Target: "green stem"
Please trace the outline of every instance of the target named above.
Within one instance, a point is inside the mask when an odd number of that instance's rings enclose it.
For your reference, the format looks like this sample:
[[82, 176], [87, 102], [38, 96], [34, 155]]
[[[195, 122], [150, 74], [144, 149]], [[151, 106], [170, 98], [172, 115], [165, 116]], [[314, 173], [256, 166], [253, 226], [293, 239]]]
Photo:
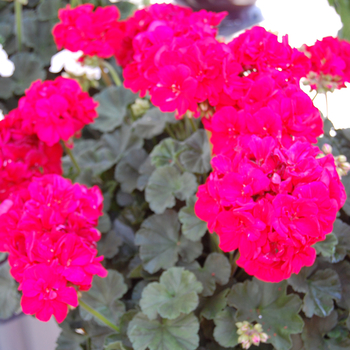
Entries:
[[92, 308], [80, 299], [79, 301], [79, 305], [89, 312], [112, 329], [116, 331], [118, 333], [120, 333], [120, 329], [119, 327], [115, 325], [101, 314], [97, 311]]
[[168, 124], [165, 126], [166, 133], [167, 132], [170, 136], [171, 137], [174, 139], [178, 139], [177, 138], [173, 132]]
[[314, 101], [318, 94], [317, 90], [316, 93], [312, 100], [313, 101]]
[[215, 233], [210, 233], [210, 248], [212, 252], [216, 252], [224, 254], [222, 250], [219, 247], [219, 238], [217, 234]]
[[107, 86], [111, 86], [113, 85], [111, 80], [109, 76], [104, 70], [104, 68], [102, 64], [99, 65], [101, 71], [101, 75], [103, 80]]
[[63, 143], [63, 147], [66, 153], [70, 158], [77, 171], [76, 177], [77, 176], [80, 174], [81, 170], [72, 152], [67, 146], [64, 141]]
[[121, 86], [122, 84], [122, 83], [118, 75], [118, 74], [112, 65], [108, 62], [104, 60], [101, 60], [101, 64], [106, 68], [107, 68], [116, 86]]
[[22, 5], [19, 0], [15, 0], [15, 15], [16, 21], [17, 39], [18, 51], [21, 51], [22, 49]]
[[190, 122], [192, 128], [194, 132], [199, 128], [195, 125], [195, 124], [193, 120], [193, 118], [188, 118]]

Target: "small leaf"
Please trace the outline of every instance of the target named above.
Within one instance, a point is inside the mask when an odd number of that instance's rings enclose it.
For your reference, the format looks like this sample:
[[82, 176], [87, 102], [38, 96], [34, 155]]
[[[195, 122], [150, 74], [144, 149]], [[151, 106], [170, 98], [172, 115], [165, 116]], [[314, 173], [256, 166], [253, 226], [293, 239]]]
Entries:
[[132, 93], [129, 89], [126, 89], [122, 86], [110, 86], [94, 96], [94, 99], [100, 103], [97, 109], [98, 117], [93, 124], [90, 125], [91, 128], [98, 130], [102, 132], [108, 132], [112, 131], [116, 128], [121, 125], [126, 114], [127, 110], [127, 106], [132, 103], [136, 99], [136, 95]]
[[[135, 244], [140, 246], [140, 256], [143, 263], [144, 269], [150, 273], [154, 273], [162, 269], [167, 269], [175, 265], [178, 260], [178, 254], [184, 254], [188, 257], [190, 253], [186, 253], [186, 250], [192, 250], [196, 252], [195, 257], [191, 256], [194, 260], [198, 255], [198, 243], [194, 243], [179, 235], [180, 225], [175, 211], [167, 210], [163, 214], [157, 215], [152, 215], [143, 222], [140, 229], [136, 235]], [[201, 248], [199, 253], [201, 253]]]
[[202, 296], [209, 296], [213, 295], [216, 287], [216, 283], [221, 285], [225, 285], [228, 281], [230, 276], [231, 267], [227, 258], [223, 254], [217, 253], [211, 253], [207, 258], [203, 267], [202, 267], [196, 262], [189, 265], [185, 265], [186, 268], [194, 273], [203, 286]]
[[289, 350], [292, 346], [290, 335], [301, 332], [303, 328], [303, 322], [298, 314], [301, 307], [301, 299], [296, 295], [286, 295], [287, 282], [275, 283], [269, 283], [263, 282], [254, 278], [252, 281], [246, 281], [242, 283], [235, 284], [232, 288], [228, 296], [228, 304], [235, 307], [237, 311], [236, 317], [237, 321], [246, 321], [251, 322], [255, 321], [264, 325], [264, 330], [269, 336], [268, 342], [272, 344], [277, 350]]
[[335, 234], [331, 233], [326, 235], [326, 239], [324, 241], [320, 241], [318, 242], [313, 246], [316, 250], [317, 254], [321, 254], [324, 258], [329, 258], [333, 257], [336, 249], [336, 245], [338, 244], [338, 240]]
[[209, 320], [211, 320], [215, 318], [217, 314], [225, 308], [227, 304], [227, 298], [228, 292], [231, 290], [228, 288], [226, 289], [225, 289], [219, 293], [206, 299], [205, 301], [200, 315], [205, 318]]
[[202, 290], [203, 288], [200, 282], [198, 282], [194, 274], [179, 267], [172, 267], [161, 275], [159, 283], [155, 282], [151, 283], [144, 288], [140, 304], [142, 311], [151, 320], [156, 319], [158, 314], [163, 318], [172, 319], [179, 317], [181, 313], [188, 314], [196, 308], [199, 302], [198, 295]]
[[192, 196], [198, 187], [195, 176], [193, 174], [187, 173], [181, 174], [176, 168], [169, 166], [163, 166], [163, 167], [156, 169], [151, 176], [146, 187], [145, 197], [151, 208], [155, 213], [160, 214], [167, 208], [172, 208], [175, 204], [175, 197], [181, 200], [185, 200]]
[[214, 320], [215, 325], [214, 334], [213, 334], [215, 339], [221, 346], [228, 347], [235, 347], [238, 343], [238, 337], [235, 317], [236, 311], [232, 308], [228, 307], [218, 313]]
[[46, 77], [46, 73], [43, 68], [42, 64], [39, 58], [35, 55], [31, 53], [25, 52], [15, 53], [11, 58], [15, 66], [15, 71], [11, 78], [13, 82], [14, 86], [14, 93], [17, 95], [22, 95], [27, 88], [31, 85], [31, 83], [39, 79], [43, 81]]
[[[97, 311], [99, 312], [112, 322], [115, 323], [125, 311], [124, 305], [118, 300], [127, 292], [127, 286], [125, 285], [123, 276], [115, 270], [109, 270], [107, 278], [102, 278], [95, 276], [90, 290], [82, 294], [81, 300]], [[81, 308], [80, 312], [84, 320], [89, 320], [93, 318], [91, 314]], [[100, 323], [98, 319], [95, 320]]]
[[310, 317], [315, 314], [320, 317], [328, 316], [333, 309], [334, 308], [334, 304], [332, 299], [339, 300], [341, 299], [341, 286], [339, 278], [337, 274], [334, 270], [330, 269], [324, 270], [318, 270], [308, 281], [309, 288], [309, 292], [305, 295], [303, 303], [303, 310], [306, 316]]
[[150, 155], [152, 164], [158, 168], [164, 166], [172, 165], [176, 164], [176, 159], [181, 152], [183, 152], [186, 148], [182, 143], [171, 138], [163, 139], [158, 145], [156, 145]]
[[181, 208], [179, 215], [179, 219], [182, 224], [182, 231], [185, 236], [190, 240], [195, 241], [199, 241], [203, 237], [207, 230], [207, 223], [199, 219], [196, 215], [194, 211], [194, 205], [196, 201], [196, 197], [192, 195], [187, 201], [185, 207]]
[[199, 328], [199, 323], [196, 317], [192, 314], [186, 315], [182, 315], [176, 319], [172, 320], [165, 320], [161, 323], [157, 320], [150, 320], [142, 313], [138, 313], [129, 324], [128, 335], [133, 345], [134, 350], [193, 350], [197, 349], [199, 342], [198, 332]]
[[117, 166], [115, 170], [115, 179], [121, 183], [121, 188], [123, 192], [130, 193], [136, 189], [139, 176], [139, 169], [148, 156], [147, 152], [143, 149], [133, 149], [127, 153], [125, 157], [121, 159]]
[[18, 286], [13, 277], [9, 274], [10, 268], [8, 262], [5, 262], [0, 265], [0, 319], [5, 319], [9, 318], [13, 316], [20, 311], [20, 296], [17, 290]]
[[205, 130], [198, 130], [187, 139], [184, 143], [187, 147], [185, 151], [180, 154], [180, 160], [186, 170], [195, 173], [207, 173], [211, 168], [210, 162], [211, 158], [211, 152], [209, 143], [207, 135]]
[[139, 119], [133, 123], [133, 127], [135, 128], [135, 132], [141, 137], [146, 139], [150, 139], [161, 134], [166, 126], [166, 123], [175, 119], [174, 113], [165, 113], [161, 112], [158, 108], [155, 107], [150, 109]]

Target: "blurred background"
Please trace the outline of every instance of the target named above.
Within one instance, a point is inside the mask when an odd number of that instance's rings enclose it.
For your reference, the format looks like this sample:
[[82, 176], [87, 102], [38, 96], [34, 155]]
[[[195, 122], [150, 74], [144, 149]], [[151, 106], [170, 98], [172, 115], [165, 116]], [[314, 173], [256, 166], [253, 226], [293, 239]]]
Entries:
[[[245, 29], [257, 24], [261, 25], [266, 29], [273, 32], [281, 37], [288, 34], [289, 42], [293, 47], [299, 47], [304, 44], [311, 45], [327, 36], [335, 36], [342, 27], [342, 23], [339, 16], [326, 0], [192, 0], [160, 1], [150, 0], [149, 3], [176, 3], [190, 6], [196, 10], [203, 8], [214, 11], [228, 10], [229, 15], [220, 29], [220, 35], [225, 36], [227, 41], [236, 36]], [[60, 331], [54, 320], [44, 324], [31, 316], [21, 315], [0, 323], [0, 350], [54, 350], [56, 340]], [[328, 94], [328, 114], [336, 129], [350, 127], [350, 89], [342, 89]], [[326, 102], [324, 94], [318, 94], [313, 103], [326, 115]], [[141, 7], [145, 0], [133, 0], [133, 2]], [[309, 87], [303, 87], [305, 92], [309, 91]], [[314, 97], [314, 92], [309, 96]], [[117, 0], [110, 1], [117, 2]]]

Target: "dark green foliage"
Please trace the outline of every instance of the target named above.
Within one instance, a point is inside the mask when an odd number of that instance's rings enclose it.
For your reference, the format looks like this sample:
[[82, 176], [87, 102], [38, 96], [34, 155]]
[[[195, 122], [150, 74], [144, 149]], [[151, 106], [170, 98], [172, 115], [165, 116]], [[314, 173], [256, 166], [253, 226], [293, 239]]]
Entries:
[[[79, 176], [68, 156], [63, 157], [64, 176], [89, 186], [98, 185], [104, 194], [104, 216], [100, 219], [98, 229], [103, 233], [98, 245], [99, 255], [104, 255], [104, 265], [110, 271], [106, 279], [95, 277], [91, 290], [82, 293], [82, 301], [95, 309], [120, 328], [118, 334], [80, 307], [70, 312], [66, 320], [60, 325], [62, 332], [57, 341], [57, 350], [240, 350], [236, 323], [240, 321], [260, 323], [269, 336], [268, 343], [250, 349], [273, 350], [350, 350], [350, 261], [350, 198], [344, 205], [334, 225], [333, 232], [314, 246], [318, 254], [317, 262], [310, 268], [305, 268], [297, 275], [279, 284], [265, 283], [245, 274], [235, 263], [236, 255], [219, 252], [214, 235], [210, 236], [205, 223], [196, 217], [194, 209], [198, 186], [204, 183], [210, 171], [210, 145], [199, 120], [176, 120], [173, 113], [164, 113], [150, 104], [146, 96], [144, 112], [136, 113], [132, 105], [140, 103], [138, 95], [122, 87], [108, 86], [101, 80], [96, 88], [89, 91], [99, 103], [99, 116], [94, 123], [84, 129], [81, 139], [74, 141], [73, 153], [81, 169]], [[11, 78], [0, 78], [1, 109], [8, 111], [16, 107], [18, 100], [34, 80], [54, 77], [48, 70], [50, 59], [57, 51], [51, 33], [52, 27], [57, 21], [57, 11], [69, 2], [65, 0], [30, 0], [23, 10], [23, 50], [17, 53], [13, 3], [0, 2], [0, 40], [17, 68]], [[20, 311], [18, 285], [11, 277], [5, 255], [0, 255], [0, 318], [8, 318]], [[319, 146], [329, 142], [335, 155], [343, 154], [350, 159], [350, 129], [338, 130], [335, 137], [329, 136], [333, 126], [329, 120], [325, 120], [325, 136], [319, 139]], [[350, 8], [348, 0], [329, 0], [341, 16], [344, 24], [342, 36], [349, 39]], [[135, 6], [124, 0], [113, 4], [108, 0], [82, 0], [98, 6], [117, 6], [121, 12], [121, 18], [126, 18], [135, 10]], [[350, 196], [350, 176], [342, 179], [347, 192]]]

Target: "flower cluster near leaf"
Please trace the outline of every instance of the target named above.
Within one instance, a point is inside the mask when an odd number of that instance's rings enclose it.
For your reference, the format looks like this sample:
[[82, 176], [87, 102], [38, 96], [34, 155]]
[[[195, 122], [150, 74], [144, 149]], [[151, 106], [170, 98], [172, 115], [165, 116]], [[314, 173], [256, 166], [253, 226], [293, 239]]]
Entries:
[[[132, 13], [135, 7], [124, 0], [112, 6], [103, 0], [74, 7], [61, 0], [44, 0], [33, 10], [24, 10], [26, 33], [23, 52], [14, 54], [6, 40], [4, 46], [17, 67], [13, 77], [7, 78], [8, 92], [0, 87], [0, 96], [4, 101], [14, 94], [21, 96], [15, 109], [11, 100], [4, 107], [11, 110], [0, 123], [1, 158], [0, 179], [0, 251], [6, 253], [7, 259], [0, 267], [0, 317], [9, 317], [18, 310], [20, 290], [22, 311], [47, 322], [53, 314], [63, 329], [56, 349], [213, 350], [259, 345], [270, 350], [348, 348], [350, 327], [348, 287], [350, 280], [349, 204], [345, 194], [350, 186], [347, 176], [340, 179], [350, 169], [345, 156], [350, 157], [347, 131], [340, 131], [332, 138], [330, 121], [323, 119], [309, 97], [299, 88], [300, 80], [306, 77], [312, 88], [322, 92], [344, 87], [349, 78], [348, 55], [350, 44], [343, 40], [329, 38], [298, 50], [290, 47], [286, 36], [280, 43], [277, 36], [257, 26], [246, 31], [229, 43], [217, 38], [218, 26], [227, 13], [193, 12], [187, 8], [171, 5], [153, 5]], [[50, 62], [47, 55], [30, 31], [31, 26], [45, 38], [47, 25], [53, 28], [49, 43], [62, 50], [52, 61], [50, 72], [58, 72], [63, 68], [77, 80], [60, 77], [45, 81], [42, 67]], [[123, 67], [124, 87], [119, 84], [119, 67]], [[28, 71], [22, 78], [23, 66]], [[119, 65], [115, 71], [114, 58]]]

